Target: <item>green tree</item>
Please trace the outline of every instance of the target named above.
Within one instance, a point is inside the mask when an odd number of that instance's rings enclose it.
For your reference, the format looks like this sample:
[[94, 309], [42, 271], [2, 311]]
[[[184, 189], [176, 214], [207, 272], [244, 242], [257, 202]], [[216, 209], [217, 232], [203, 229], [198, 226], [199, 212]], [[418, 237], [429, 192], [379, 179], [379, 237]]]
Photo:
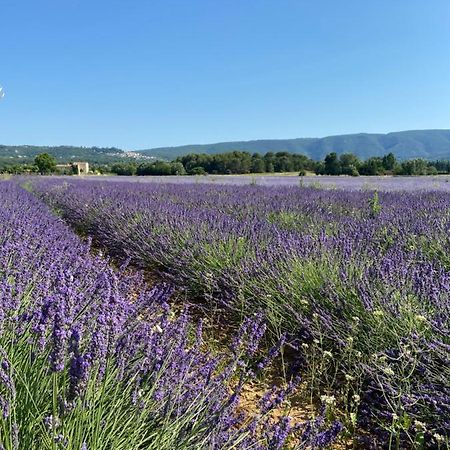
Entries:
[[272, 152], [268, 152], [264, 155], [265, 167], [265, 171], [269, 173], [273, 173], [275, 170], [274, 164], [275, 162], [275, 154]]
[[195, 167], [191, 169], [190, 169], [188, 173], [190, 175], [207, 175], [207, 173], [203, 167]]
[[335, 151], [331, 153], [327, 154], [325, 158], [325, 174], [330, 175], [340, 175], [341, 171], [341, 166], [337, 155]]
[[425, 160], [418, 158], [419, 159], [415, 159], [404, 161], [401, 165], [401, 174], [406, 175], [423, 175], [427, 174], [427, 164]]
[[54, 172], [56, 169], [56, 160], [54, 157], [47, 153], [41, 153], [36, 156], [34, 162], [37, 167], [40, 174], [48, 174]]
[[383, 166], [386, 170], [390, 171], [394, 170], [395, 167], [397, 163], [397, 161], [394, 154], [391, 151], [390, 153], [384, 156], [383, 157], [382, 162]]
[[261, 173], [265, 172], [265, 163], [261, 156], [257, 153], [252, 154], [251, 167], [251, 173]]
[[316, 165], [314, 170], [316, 175], [324, 175], [325, 173], [325, 165], [323, 161], [319, 161]]
[[359, 175], [358, 170], [358, 169], [361, 164], [360, 159], [359, 161], [358, 157], [351, 153], [345, 153], [340, 156], [341, 173], [346, 175], [357, 176]]
[[433, 165], [429, 164], [427, 168], [426, 173], [428, 175], [437, 175], [438, 173], [438, 172], [437, 168]]
[[287, 152], [277, 152], [275, 155], [275, 161], [274, 166], [275, 172], [290, 172], [294, 170], [294, 166], [293, 164], [291, 155]]
[[118, 175], [131, 176], [136, 174], [137, 166], [133, 163], [116, 163], [111, 166], [111, 172], [116, 174]]
[[360, 167], [359, 172], [362, 175], [367, 175], [371, 176], [376, 175], [380, 175], [384, 173], [384, 168], [382, 158], [378, 157], [371, 157], [366, 160]]
[[182, 163], [180, 162], [174, 162], [172, 163], [171, 164], [171, 174], [174, 175], [185, 175], [186, 173], [186, 171]]

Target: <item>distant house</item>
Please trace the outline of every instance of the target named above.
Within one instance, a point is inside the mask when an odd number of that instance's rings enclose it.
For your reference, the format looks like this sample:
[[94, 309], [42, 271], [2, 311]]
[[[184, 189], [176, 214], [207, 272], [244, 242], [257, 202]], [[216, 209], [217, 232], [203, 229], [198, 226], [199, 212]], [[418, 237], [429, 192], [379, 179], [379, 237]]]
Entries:
[[76, 166], [77, 174], [77, 175], [88, 174], [89, 172], [89, 163], [87, 162], [75, 162], [71, 164], [74, 166]]
[[58, 171], [67, 174], [72, 174], [81, 175], [88, 174], [89, 172], [89, 163], [87, 162], [72, 162], [74, 163], [64, 164], [57, 164], [56, 167]]

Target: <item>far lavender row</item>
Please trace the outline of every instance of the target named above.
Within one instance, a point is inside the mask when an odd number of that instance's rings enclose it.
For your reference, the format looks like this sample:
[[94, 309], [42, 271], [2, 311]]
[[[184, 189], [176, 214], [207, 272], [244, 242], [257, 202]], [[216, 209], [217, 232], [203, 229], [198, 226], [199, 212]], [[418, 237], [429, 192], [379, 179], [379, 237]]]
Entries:
[[109, 181], [125, 183], [134, 182], [146, 184], [162, 183], [179, 184], [187, 184], [200, 183], [216, 185], [220, 184], [240, 186], [250, 185], [265, 186], [293, 187], [304, 186], [320, 188], [355, 190], [376, 190], [385, 192], [398, 191], [443, 191], [450, 192], [450, 175], [424, 176], [361, 176], [357, 177], [345, 176], [309, 175], [305, 176], [291, 175], [268, 175], [254, 174], [252, 175], [213, 175], [183, 176], [178, 175], [170, 176], [111, 176], [91, 177], [90, 181]]
[[412, 193], [378, 193], [358, 191], [334, 191], [300, 187], [225, 186], [121, 183], [85, 181], [38, 180], [32, 187], [69, 222], [94, 238], [118, 258], [130, 258], [137, 266], [154, 270], [188, 290], [191, 298], [204, 298], [214, 308], [221, 306], [231, 319], [241, 320], [259, 310], [263, 310], [274, 337], [287, 331], [297, 359], [311, 382], [311, 394], [325, 403], [346, 410], [349, 426], [368, 428], [378, 434], [380, 441], [412, 446], [417, 439], [431, 447], [448, 443], [450, 424], [450, 260], [449, 254], [450, 200], [446, 194], [435, 191]]

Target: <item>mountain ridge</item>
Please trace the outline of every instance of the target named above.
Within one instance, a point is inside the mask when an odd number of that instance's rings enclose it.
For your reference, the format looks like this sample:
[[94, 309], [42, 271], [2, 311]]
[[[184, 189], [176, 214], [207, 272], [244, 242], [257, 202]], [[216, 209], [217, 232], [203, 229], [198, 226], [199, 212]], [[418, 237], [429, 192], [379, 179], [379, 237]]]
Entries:
[[118, 162], [148, 159], [152, 157], [133, 152], [127, 152], [115, 147], [96, 147], [72, 146], [68, 145], [52, 146], [18, 145], [0, 145], [0, 165], [9, 165], [25, 163], [32, 163], [36, 155], [40, 153], [49, 153], [56, 159], [58, 163], [67, 163], [77, 161], [86, 161], [92, 164], [110, 164]]
[[392, 151], [400, 159], [422, 158], [427, 159], [450, 159], [450, 129], [429, 129], [427, 130], [412, 130], [384, 133], [358, 133], [328, 136], [319, 138], [267, 139], [240, 141], [221, 142], [209, 144], [197, 144], [136, 150], [142, 154], [167, 159], [172, 159], [190, 153], [204, 153], [213, 154], [237, 150], [242, 151], [265, 153], [269, 151], [286, 151], [304, 154], [312, 159], [319, 160], [323, 159], [327, 153], [334, 152], [339, 154], [347, 152], [355, 154], [359, 157], [365, 159], [372, 156], [381, 156]]
[[328, 136], [320, 138], [267, 139], [236, 141], [153, 148], [143, 150], [125, 151], [115, 147], [86, 147], [65, 145], [55, 146], [11, 145], [0, 145], [0, 164], [31, 163], [38, 153], [47, 152], [55, 156], [58, 162], [68, 162], [78, 160], [86, 161], [96, 164], [110, 164], [116, 162], [151, 160], [157, 158], [167, 160], [171, 160], [189, 153], [203, 153], [212, 154], [229, 152], [235, 150], [260, 153], [286, 151], [299, 154], [303, 154], [315, 160], [323, 160], [326, 154], [334, 151], [339, 154], [346, 152], [353, 153], [362, 159], [374, 156], [380, 156], [392, 152], [401, 160], [416, 158], [423, 158], [429, 160], [450, 160], [450, 129], [435, 129], [431, 130], [413, 130], [385, 133], [358, 133]]

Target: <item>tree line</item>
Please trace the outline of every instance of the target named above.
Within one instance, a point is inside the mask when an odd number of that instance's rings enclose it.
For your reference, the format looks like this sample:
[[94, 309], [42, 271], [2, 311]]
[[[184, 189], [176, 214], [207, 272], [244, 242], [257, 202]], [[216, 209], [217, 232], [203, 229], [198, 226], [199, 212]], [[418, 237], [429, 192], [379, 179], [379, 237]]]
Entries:
[[16, 163], [11, 163], [8, 161], [0, 160], [0, 172], [10, 174], [47, 174], [54, 173], [56, 170], [57, 161], [53, 156], [45, 152], [37, 155], [32, 162]]
[[323, 161], [318, 162], [314, 172], [320, 175], [349, 175], [353, 176], [364, 175], [424, 175], [450, 174], [450, 161], [429, 161], [419, 158], [402, 161], [398, 161], [393, 153], [389, 153], [381, 157], [371, 157], [365, 160], [361, 160], [353, 154], [349, 153], [344, 153], [339, 156], [334, 152], [326, 155]]
[[[32, 163], [26, 162], [21, 164], [15, 163], [11, 164], [0, 160], [0, 173], [15, 174], [40, 174], [45, 175], [57, 172], [57, 161], [54, 156], [44, 152], [44, 153], [37, 154]], [[68, 175], [76, 174], [77, 170], [75, 165], [69, 164], [64, 169], [60, 169], [59, 172]]]
[[[133, 162], [121, 162], [109, 165], [97, 165], [92, 167], [93, 171], [99, 173], [111, 173], [119, 175], [189, 175], [222, 174], [278, 173], [287, 172], [296, 172], [303, 176], [310, 172], [319, 175], [347, 175], [351, 176], [368, 175], [425, 175], [450, 174], [450, 161], [446, 160], [428, 161], [419, 158], [402, 161], [398, 160], [392, 152], [380, 157], [371, 157], [363, 161], [350, 152], [339, 155], [335, 152], [328, 153], [322, 161], [315, 161], [304, 155], [285, 152], [268, 152], [264, 154], [234, 151], [215, 155], [193, 153], [177, 158], [172, 162], [156, 161], [139, 163]], [[4, 173], [53, 173], [56, 169], [56, 159], [45, 152], [35, 157], [34, 164], [26, 164], [0, 167], [0, 171]]]
[[165, 162], [159, 161], [139, 164], [127, 163], [114, 164], [111, 168], [111, 172], [120, 175], [185, 175], [228, 174], [272, 173], [297, 172], [301, 175], [308, 173], [314, 173], [318, 175], [347, 175], [351, 176], [368, 175], [425, 175], [450, 174], [450, 161], [428, 161], [419, 158], [402, 161], [398, 160], [392, 152], [380, 157], [371, 157], [365, 160], [360, 160], [356, 155], [349, 153], [338, 155], [334, 152], [327, 154], [323, 161], [315, 161], [304, 155], [285, 152], [269, 152], [263, 155], [257, 153], [251, 154], [247, 152], [234, 151], [225, 153], [211, 155], [207, 154], [191, 154], [180, 157], [171, 162]]

